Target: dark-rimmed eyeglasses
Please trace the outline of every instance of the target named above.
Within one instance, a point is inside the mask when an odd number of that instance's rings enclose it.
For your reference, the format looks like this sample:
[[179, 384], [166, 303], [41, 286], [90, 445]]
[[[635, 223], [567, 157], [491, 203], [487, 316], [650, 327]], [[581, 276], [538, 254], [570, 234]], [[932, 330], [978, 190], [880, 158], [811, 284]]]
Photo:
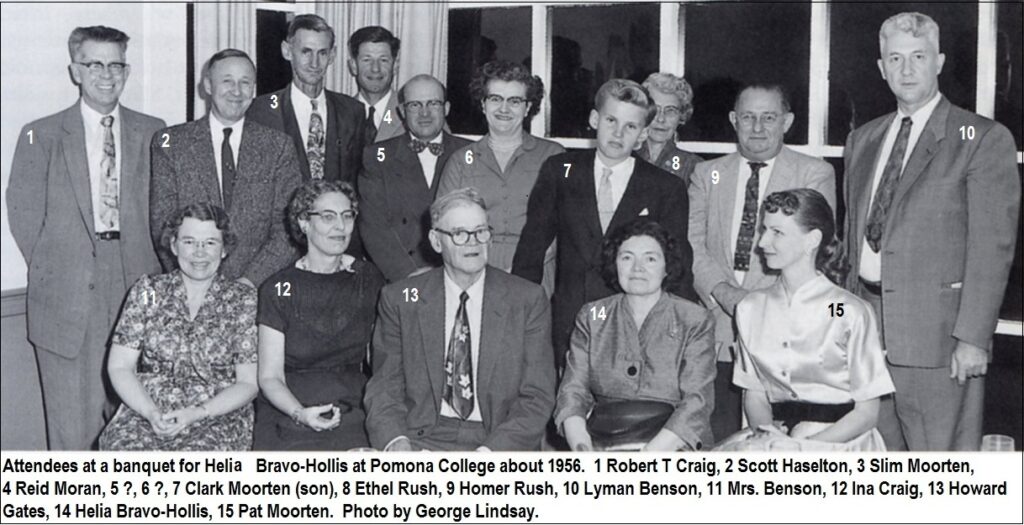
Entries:
[[454, 245], [461, 246], [468, 244], [470, 238], [474, 238], [476, 243], [481, 244], [487, 243], [491, 240], [493, 232], [491, 227], [487, 227], [472, 231], [460, 230], [452, 231], [448, 231], [438, 228], [433, 228], [434, 231], [448, 235], [451, 239]]
[[75, 64], [83, 66], [94, 76], [100, 76], [106, 71], [115, 76], [120, 76], [124, 74], [129, 64], [122, 62], [113, 62], [106, 64], [99, 61], [92, 61], [90, 62], [74, 62]]

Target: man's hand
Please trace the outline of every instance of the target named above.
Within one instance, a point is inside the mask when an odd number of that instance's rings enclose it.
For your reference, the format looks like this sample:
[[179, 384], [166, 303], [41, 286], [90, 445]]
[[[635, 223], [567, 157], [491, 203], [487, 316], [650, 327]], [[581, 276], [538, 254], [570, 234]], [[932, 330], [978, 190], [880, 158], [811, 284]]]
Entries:
[[734, 286], [724, 281], [715, 286], [711, 293], [712, 296], [722, 309], [725, 312], [730, 316], [734, 316], [736, 305], [745, 297], [748, 291]]
[[959, 384], [963, 385], [968, 378], [984, 376], [987, 372], [988, 352], [984, 349], [964, 341], [958, 341], [957, 345], [953, 353], [951, 361], [951, 373], [950, 378], [956, 378]]

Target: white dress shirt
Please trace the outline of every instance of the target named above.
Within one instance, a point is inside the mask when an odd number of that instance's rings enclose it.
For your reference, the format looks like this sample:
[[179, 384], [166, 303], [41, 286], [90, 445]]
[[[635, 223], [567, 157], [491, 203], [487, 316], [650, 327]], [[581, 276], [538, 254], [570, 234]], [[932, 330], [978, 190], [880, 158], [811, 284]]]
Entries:
[[631, 156], [625, 160], [614, 166], [606, 166], [602, 161], [600, 157], [595, 153], [594, 173], [595, 191], [595, 199], [600, 191], [601, 182], [604, 168], [609, 168], [613, 171], [610, 177], [612, 199], [613, 207], [617, 210], [619, 204], [627, 187], [633, 173], [636, 159]]
[[[372, 106], [375, 108], [374, 119], [374, 125], [379, 130], [386, 113], [391, 97], [395, 96], [394, 91], [390, 91], [387, 96], [382, 97], [377, 103], [371, 104], [362, 96], [361, 92], [357, 94], [357, 98], [364, 106], [364, 120], [369, 114], [369, 107]], [[401, 118], [396, 114], [389, 117], [391, 120]]]
[[[479, 355], [485, 273], [485, 269], [476, 281], [466, 291], [469, 296], [466, 305], [470, 328], [470, 334], [474, 398], [473, 409], [466, 421], [482, 422], [482, 418], [479, 405], [479, 394], [480, 390], [478, 381]], [[446, 270], [444, 276], [445, 302], [445, 342], [444, 353], [446, 358], [457, 312], [460, 304], [460, 296], [463, 290], [449, 276]], [[443, 397], [439, 415], [453, 418], [460, 419], [458, 414]], [[445, 363], [441, 362], [435, 365], [443, 368]]]
[[[428, 187], [433, 187], [435, 171], [438, 159], [438, 156], [430, 152], [429, 148], [425, 148], [424, 150], [417, 154]], [[429, 143], [442, 143], [443, 133], [439, 133], [435, 138], [427, 142]]]
[[213, 150], [216, 163], [218, 184], [223, 192], [222, 179], [222, 163], [221, 150], [223, 139], [224, 129], [229, 127], [233, 130], [229, 141], [231, 145], [236, 169], [238, 172], [238, 159], [245, 118], [244, 117], [235, 123], [229, 126], [223, 124], [211, 113], [209, 117]]
[[[308, 143], [309, 127], [312, 111], [312, 99], [303, 93], [293, 82], [290, 89], [290, 96], [298, 127], [301, 134], [304, 149]], [[328, 107], [326, 101], [325, 90], [322, 89], [316, 99], [317, 105], [317, 111], [320, 115], [323, 123], [325, 136], [327, 127], [328, 117]]]
[[[897, 113], [886, 134], [873, 176], [868, 207], [868, 216], [885, 167], [896, 141], [904, 117], [909, 116], [913, 119], [907, 147], [901, 169], [901, 175], [922, 133], [924, 128], [941, 99], [941, 94], [937, 92], [933, 99], [910, 116], [898, 109]], [[870, 282], [881, 282], [881, 252], [875, 253], [868, 244], [865, 236], [862, 240], [861, 253], [859, 269], [859, 276], [863, 279]], [[854, 210], [847, 213], [855, 213]]]
[[[85, 142], [88, 165], [94, 223], [94, 231], [103, 232], [109, 229], [102, 221], [100, 217], [101, 187], [102, 179], [101, 164], [104, 154], [104, 131], [101, 121], [105, 115], [99, 113], [82, 101], [80, 105], [85, 134]], [[122, 163], [121, 130], [121, 117], [119, 103], [109, 115], [114, 117], [112, 128], [115, 150], [115, 175], [118, 179], [118, 191], [120, 195], [120, 171]], [[119, 223], [113, 230], [119, 230]]]
[[[741, 157], [737, 180], [730, 232], [731, 262], [735, 257], [735, 249], [742, 221], [744, 207], [746, 199], [746, 186], [752, 174], [752, 170], [749, 162], [756, 162], [745, 158]], [[760, 169], [758, 177], [758, 210], [765, 199], [765, 195], [777, 156], [764, 161], [767, 165]], [[738, 283], [742, 285], [747, 271], [734, 270], [734, 274]], [[756, 248], [758, 233], [755, 228], [752, 250]]]

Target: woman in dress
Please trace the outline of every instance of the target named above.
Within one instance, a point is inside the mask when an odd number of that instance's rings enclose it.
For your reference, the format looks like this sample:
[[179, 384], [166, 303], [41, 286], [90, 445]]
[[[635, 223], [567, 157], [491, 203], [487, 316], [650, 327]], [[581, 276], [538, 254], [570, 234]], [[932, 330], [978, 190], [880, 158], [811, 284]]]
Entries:
[[[535, 137], [524, 130], [531, 118], [539, 112], [544, 93], [543, 82], [521, 64], [500, 60], [486, 63], [474, 73], [470, 86], [471, 97], [478, 102], [487, 120], [488, 132], [480, 140], [454, 152], [446, 163], [436, 195], [441, 196], [465, 187], [475, 187], [485, 201], [493, 233], [488, 263], [504, 271], [510, 271], [522, 229], [525, 225], [528, 200], [543, 164], [549, 157], [564, 152], [564, 148], [555, 142]], [[549, 296], [554, 291], [554, 268], [555, 252], [553, 244], [545, 257], [545, 274], [543, 284]]]
[[587, 415], [599, 405], [622, 400], [647, 400], [662, 401], [674, 407], [666, 422], [643, 446], [643, 450], [664, 451], [700, 449], [712, 443], [709, 420], [712, 407], [715, 364], [713, 318], [705, 308], [665, 291], [684, 274], [675, 239], [658, 223], [647, 220], [639, 220], [619, 228], [603, 244], [604, 275], [609, 285], [622, 292], [585, 305], [577, 316], [564, 374], [557, 397], [554, 421], [573, 450], [591, 450], [595, 447], [587, 426]]
[[729, 438], [722, 448], [729, 450], [799, 449], [806, 450], [886, 450], [876, 427], [880, 397], [895, 391], [886, 366], [872, 306], [838, 285], [846, 268], [835, 232], [832, 209], [821, 194], [808, 188], [772, 193], [763, 203], [763, 229], [758, 245], [769, 268], [782, 272], [779, 280], [769, 288], [749, 293], [737, 306], [736, 317], [741, 347], [733, 381], [744, 390], [744, 409], [750, 427]]
[[648, 90], [658, 109], [656, 117], [647, 128], [647, 138], [639, 150], [638, 155], [645, 160], [689, 182], [689, 178], [697, 164], [703, 160], [700, 156], [680, 149], [676, 145], [677, 130], [688, 122], [693, 113], [693, 90], [684, 78], [667, 73], [658, 72], [650, 74], [642, 85]]
[[257, 399], [254, 450], [343, 450], [368, 446], [364, 425], [365, 415], [361, 403], [366, 378], [361, 368], [371, 336], [376, 298], [385, 279], [376, 267], [345, 253], [349, 245], [358, 209], [358, 201], [353, 187], [345, 182], [314, 180], [298, 188], [288, 208], [291, 229], [296, 241], [307, 246], [305, 256], [268, 278], [261, 287], [258, 319], [259, 333], [259, 383], [262, 395]]
[[224, 209], [210, 204], [192, 204], [178, 211], [164, 226], [160, 244], [177, 258], [178, 269], [166, 274], [142, 277], [131, 288], [113, 336], [108, 366], [109, 378], [123, 403], [100, 437], [100, 450], [248, 450], [252, 442], [253, 414], [252, 401], [257, 392], [256, 329], [257, 294], [252, 287], [222, 277], [217, 271], [234, 242]]

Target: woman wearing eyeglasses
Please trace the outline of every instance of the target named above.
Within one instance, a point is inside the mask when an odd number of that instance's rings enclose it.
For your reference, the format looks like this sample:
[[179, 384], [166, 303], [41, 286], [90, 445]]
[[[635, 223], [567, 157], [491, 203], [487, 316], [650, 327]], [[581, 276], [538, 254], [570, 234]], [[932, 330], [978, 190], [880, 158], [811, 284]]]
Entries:
[[685, 125], [693, 113], [693, 90], [684, 78], [667, 73], [658, 72], [650, 74], [642, 85], [648, 90], [658, 109], [656, 117], [647, 128], [648, 132], [647, 138], [638, 152], [641, 158], [687, 181], [697, 164], [704, 160], [697, 155], [680, 149], [675, 145], [677, 129]]
[[358, 210], [358, 201], [353, 187], [346, 182], [314, 180], [299, 188], [289, 204], [288, 215], [293, 237], [308, 250], [299, 260], [268, 278], [260, 288], [258, 317], [259, 343], [259, 384], [262, 395], [257, 399], [253, 449], [258, 450], [343, 450], [368, 446], [361, 400], [366, 380], [361, 368], [371, 336], [376, 298], [384, 280], [379, 270], [371, 264], [346, 254]]
[[[480, 103], [488, 125], [488, 133], [478, 141], [454, 152], [446, 164], [436, 196], [441, 196], [459, 188], [476, 187], [485, 201], [493, 234], [488, 264], [509, 272], [521, 232], [525, 225], [528, 199], [545, 160], [564, 151], [561, 145], [551, 141], [534, 137], [525, 130], [531, 118], [539, 112], [544, 93], [542, 81], [521, 64], [499, 60], [489, 62], [476, 70], [470, 84], [471, 96]], [[554, 250], [552, 245], [546, 256], [544, 287], [550, 297], [553, 290]]]

